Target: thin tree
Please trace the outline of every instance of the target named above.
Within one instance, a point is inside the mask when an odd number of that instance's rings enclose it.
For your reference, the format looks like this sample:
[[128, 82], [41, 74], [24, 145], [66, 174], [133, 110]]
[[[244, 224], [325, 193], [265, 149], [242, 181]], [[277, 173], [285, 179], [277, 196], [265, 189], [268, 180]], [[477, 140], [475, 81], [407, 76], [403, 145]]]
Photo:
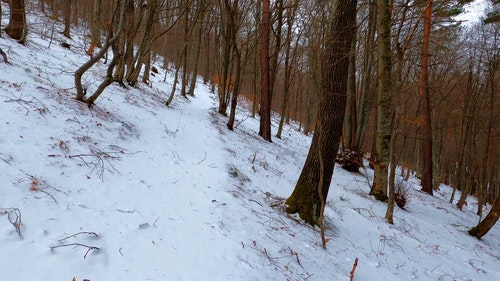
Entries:
[[300, 176], [293, 192], [286, 201], [288, 213], [298, 213], [303, 220], [312, 225], [322, 225], [322, 219], [324, 208], [330, 185], [342, 130], [347, 94], [347, 81], [349, 61], [349, 54], [356, 24], [356, 0], [338, 0], [333, 3], [334, 8], [330, 9], [329, 29], [325, 43], [325, 51], [322, 62], [322, 77], [321, 96], [316, 127], [308, 155]]
[[270, 58], [269, 54], [270, 38], [270, 0], [262, 0], [263, 4], [261, 30], [261, 85], [260, 108], [260, 122], [259, 135], [266, 141], [272, 142], [271, 137], [271, 100], [270, 69]]

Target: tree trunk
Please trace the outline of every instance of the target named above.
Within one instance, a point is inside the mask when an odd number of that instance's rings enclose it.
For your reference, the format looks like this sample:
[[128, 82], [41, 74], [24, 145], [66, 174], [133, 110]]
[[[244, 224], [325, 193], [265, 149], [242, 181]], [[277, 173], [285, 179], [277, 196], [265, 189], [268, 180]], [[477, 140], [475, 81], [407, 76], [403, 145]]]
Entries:
[[144, 61], [144, 57], [150, 52], [150, 48], [153, 38], [152, 34], [153, 30], [153, 24], [155, 16], [156, 11], [158, 7], [158, 0], [149, 0], [147, 7], [148, 18], [147, 16], [145, 27], [145, 32], [137, 51], [132, 66], [133, 66], [130, 72], [127, 69], [127, 77], [126, 79], [130, 86], [135, 87]]
[[296, 51], [300, 36], [299, 34], [296, 42], [294, 47], [294, 51], [292, 56], [291, 50], [292, 32], [294, 21], [296, 14], [296, 10], [290, 9], [286, 16], [287, 31], [285, 47], [284, 70], [283, 89], [284, 89], [282, 105], [281, 110], [281, 115], [278, 129], [276, 137], [281, 139], [282, 135], [283, 126], [285, 121], [285, 117], [290, 115], [287, 113], [289, 105], [290, 88], [292, 81], [292, 63], [296, 56]]
[[484, 220], [483, 220], [476, 226], [472, 228], [468, 231], [469, 234], [478, 238], [479, 239], [485, 235], [496, 223], [499, 220], [500, 216], [500, 196], [499, 194], [493, 204], [492, 208]]
[[203, 30], [204, 32], [203, 23], [205, 16], [206, 10], [206, 6], [203, 6], [199, 8], [202, 9], [199, 22], [198, 25], [198, 32], [196, 42], [197, 45], [195, 51], [194, 67], [193, 68], [190, 79], [188, 92], [187, 94], [191, 96], [194, 96], [194, 91], [196, 84], [198, 73], [198, 71], [200, 56], [202, 40]]
[[182, 64], [182, 70], [183, 68], [181, 79], [181, 86], [180, 93], [181, 91], [181, 96], [186, 98], [186, 91], [188, 80], [188, 50], [190, 46], [190, 35], [192, 31], [189, 25], [189, 12], [186, 12], [184, 16], [184, 31], [183, 33], [184, 37], [184, 41], [186, 48], [184, 48], [182, 54], [181, 52]]
[[371, 77], [372, 75], [372, 68], [375, 46], [374, 46], [377, 16], [377, 6], [374, 0], [370, 0], [368, 24], [368, 32], [365, 41], [365, 47], [363, 59], [363, 69], [361, 81], [361, 92], [358, 100], [359, 104], [357, 120], [358, 124], [355, 136], [355, 145], [354, 150], [360, 152], [364, 141], [364, 137], [368, 121], [368, 116], [369, 112], [372, 107], [373, 100], [371, 87], [372, 87]]
[[[270, 76], [269, 80], [270, 88], [269, 92], [270, 94], [271, 100], [273, 99], [275, 83], [278, 71], [278, 60], [281, 47], [283, 18], [283, 13], [284, 9], [283, 4], [283, 0], [277, 0], [274, 9], [277, 18], [276, 22], [270, 23], [270, 27], [273, 33], [275, 39], [275, 43], [272, 49], [272, 55], [270, 55], [270, 72], [269, 70]], [[277, 28], [274, 31], [274, 25]]]
[[64, 37], [71, 39], [70, 31], [71, 25], [71, 9], [72, 5], [71, 0], [64, 0], [63, 7], [64, 27], [64, 29], [62, 33]]
[[392, 87], [391, 74], [392, 68], [390, 48], [390, 38], [391, 16], [389, 6], [389, 0], [377, 0], [378, 10], [377, 22], [378, 38], [378, 64], [377, 113], [377, 125], [375, 155], [373, 163], [374, 167], [374, 179], [370, 194], [374, 196], [377, 200], [384, 201], [387, 199], [387, 185], [389, 154], [389, 150], [392, 133], [391, 111]]
[[433, 177], [432, 144], [431, 112], [430, 103], [429, 76], [429, 54], [430, 40], [431, 26], [432, 4], [432, 0], [426, 0], [426, 4], [424, 18], [424, 32], [422, 53], [421, 62], [421, 68], [419, 80], [420, 85], [419, 88], [419, 93], [422, 100], [421, 121], [422, 119], [422, 133], [423, 137], [421, 145], [421, 168], [422, 176], [421, 180], [422, 190], [428, 194], [433, 195]]
[[178, 81], [179, 72], [180, 66], [180, 64], [177, 64], [175, 70], [174, 79], [171, 91], [169, 96], [166, 102], [165, 103], [166, 106], [169, 106], [173, 100], [173, 99], [176, 89]]
[[388, 223], [394, 224], [394, 220], [393, 217], [396, 193], [395, 181], [396, 179], [396, 146], [397, 126], [396, 128], [397, 120], [397, 114], [395, 114], [392, 122], [393, 126], [392, 131], [393, 131], [390, 144], [390, 155], [389, 157], [390, 161], [389, 186], [389, 193], [385, 218]]
[[271, 96], [270, 89], [271, 91], [270, 78], [270, 59], [269, 55], [270, 37], [270, 0], [262, 0], [263, 4], [263, 9], [262, 14], [263, 14], [261, 26], [261, 86], [260, 113], [260, 122], [259, 135], [266, 141], [272, 142], [271, 137]]
[[356, 90], [356, 42], [357, 44], [356, 36], [357, 32], [355, 30], [354, 39], [352, 42], [351, 51], [349, 60], [348, 91], [346, 110], [345, 123], [344, 125], [343, 146], [344, 149], [349, 149], [352, 151], [360, 152], [355, 146], [355, 141], [354, 141], [357, 129], [357, 123]]
[[234, 0], [231, 5], [230, 0], [226, 0], [224, 1], [229, 23], [230, 35], [228, 39], [230, 40], [231, 50], [232, 56], [234, 59], [235, 69], [235, 73], [234, 84], [232, 88], [231, 95], [231, 102], [229, 119], [227, 123], [228, 130], [233, 130], [234, 126], [235, 116], [240, 85], [241, 63], [241, 53], [238, 47], [237, 40], [237, 35], [239, 27], [238, 25], [239, 7], [239, 0]]
[[336, 9], [332, 9], [331, 14], [330, 30], [326, 42], [324, 58], [322, 64], [322, 92], [316, 129], [307, 158], [296, 186], [292, 194], [286, 201], [288, 213], [299, 213], [300, 217], [312, 225], [321, 225], [322, 211], [328, 194], [341, 135], [345, 110], [347, 90], [347, 81], [350, 49], [356, 24], [356, 0], [339, 0], [335, 2]]
[[[75, 85], [77, 93], [75, 99], [81, 101], [91, 104], [93, 103], [97, 97], [94, 96], [92, 103], [88, 102], [85, 96], [87, 95], [86, 89], [84, 89], [81, 81], [83, 74], [99, 61], [104, 56], [111, 45], [117, 40], [124, 29], [125, 11], [127, 5], [129, 0], [123, 0], [120, 7], [115, 7], [120, 10], [118, 28], [114, 36], [111, 36], [112, 32], [110, 31], [108, 35], [108, 38], [105, 44], [101, 49], [98, 54], [85, 63], [76, 70], [74, 75], [75, 81]], [[104, 89], [101, 90], [101, 86], [106, 85], [109, 75], [110, 68], [108, 66], [108, 75], [104, 83], [99, 87], [98, 91], [102, 92]], [[116, 64], [118, 57], [114, 57], [113, 60], [115, 60], [112, 65]]]
[[18, 40], [19, 43], [24, 45], [26, 37], [27, 32], [27, 28], [25, 8], [25, 0], [10, 0], [10, 12], [9, 23], [5, 29], [5, 31], [12, 39]]

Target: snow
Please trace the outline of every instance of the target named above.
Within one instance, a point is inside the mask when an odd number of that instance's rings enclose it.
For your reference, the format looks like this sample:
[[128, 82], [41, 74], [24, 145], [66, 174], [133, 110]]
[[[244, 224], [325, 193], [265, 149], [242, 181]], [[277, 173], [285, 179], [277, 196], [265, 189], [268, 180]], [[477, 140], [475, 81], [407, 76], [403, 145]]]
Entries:
[[[297, 132], [297, 124], [286, 125], [282, 138], [269, 143], [257, 136], [258, 120], [251, 118], [243, 99], [238, 110], [235, 132], [228, 131], [225, 125], [227, 118], [217, 114], [215, 95], [199, 80], [194, 97], [187, 99], [176, 96], [171, 107], [163, 106], [172, 85], [172, 71], [168, 70], [167, 81], [163, 82], [164, 71], [157, 62], [160, 73], [151, 78], [151, 84], [125, 89], [115, 84], [106, 89], [92, 109], [74, 100], [73, 72], [85, 61], [83, 31], [73, 30], [73, 40], [65, 40], [57, 33], [63, 27], [42, 15], [29, 13], [30, 33], [25, 47], [6, 37], [0, 38], [0, 45], [13, 65], [0, 62], [0, 255], [1, 280], [210, 280], [348, 280], [356, 257], [359, 261], [353, 280], [500, 280], [500, 228], [497, 224], [481, 241], [466, 234], [467, 229], [477, 224], [477, 202], [471, 197], [463, 212], [448, 202], [452, 190], [445, 185], [432, 197], [418, 191], [418, 181], [413, 178], [407, 183], [410, 190], [406, 211], [396, 208], [394, 226], [384, 222], [385, 205], [367, 195], [372, 172], [368, 169], [361, 174], [352, 174], [336, 166], [325, 215], [327, 250], [321, 248], [320, 231], [283, 212], [284, 200], [292, 191], [306, 157], [311, 138]], [[84, 85], [94, 90], [103, 78], [106, 65], [101, 63], [84, 76]], [[21, 219], [20, 236], [12, 222]], [[61, 41], [71, 43], [71, 50], [60, 47]]]

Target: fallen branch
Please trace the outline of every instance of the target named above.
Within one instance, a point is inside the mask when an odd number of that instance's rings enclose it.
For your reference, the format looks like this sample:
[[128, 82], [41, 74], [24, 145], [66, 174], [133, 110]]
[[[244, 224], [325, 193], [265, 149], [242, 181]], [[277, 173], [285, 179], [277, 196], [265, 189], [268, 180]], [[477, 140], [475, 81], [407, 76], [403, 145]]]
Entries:
[[353, 281], [354, 279], [354, 275], [358, 262], [358, 258], [356, 258], [354, 263], [353, 266], [353, 267], [350, 273], [350, 281]]
[[53, 246], [50, 247], [52, 251], [53, 250], [56, 248], [64, 247], [68, 247], [72, 246], [76, 247], [80, 246], [81, 247], [87, 248], [87, 250], [84, 255], [84, 259], [86, 258], [87, 254], [91, 251], [96, 251], [100, 250], [100, 248], [95, 246], [91, 246], [79, 243], [71, 243], [69, 244], [65, 244]]
[[[105, 165], [106, 163], [112, 168], [107, 170], [114, 171], [120, 173], [113, 165], [109, 160], [120, 160], [119, 152], [107, 152], [94, 150], [89, 154], [82, 154], [70, 155], [67, 157], [71, 159], [76, 158], [81, 160], [87, 167], [91, 168], [91, 171], [86, 175], [88, 176], [96, 171], [98, 176], [103, 180], [104, 173], [105, 169]], [[86, 161], [85, 157], [86, 158], [91, 158], [91, 161]]]

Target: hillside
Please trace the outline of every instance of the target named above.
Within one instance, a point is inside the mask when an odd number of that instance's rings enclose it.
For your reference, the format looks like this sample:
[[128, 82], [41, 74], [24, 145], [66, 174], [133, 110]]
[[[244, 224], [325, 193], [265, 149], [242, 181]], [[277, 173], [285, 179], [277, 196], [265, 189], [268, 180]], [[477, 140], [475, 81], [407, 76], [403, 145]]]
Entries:
[[[43, 15], [30, 15], [30, 29], [26, 47], [4, 37], [0, 38], [0, 45], [13, 65], [0, 63], [0, 243], [2, 249], [0, 267], [3, 280], [116, 280], [348, 280], [355, 258], [359, 259], [354, 280], [500, 280], [500, 226], [496, 225], [481, 241], [467, 235], [466, 229], [477, 224], [478, 217], [474, 215], [477, 205], [472, 197], [463, 212], [448, 202], [451, 190], [445, 185], [432, 197], [418, 191], [418, 180], [408, 181], [409, 199], [405, 210], [395, 209], [395, 225], [384, 223], [385, 205], [367, 195], [372, 171], [366, 169], [361, 176], [336, 168], [325, 215], [328, 250], [322, 249], [319, 231], [282, 212], [284, 199], [291, 194], [307, 154], [310, 138], [301, 134], [293, 124], [285, 127], [284, 137], [268, 144], [257, 136], [258, 120], [251, 118], [245, 106], [239, 107], [235, 132], [228, 131], [225, 125], [226, 119], [216, 112], [216, 97], [200, 79], [194, 97], [187, 99], [176, 96], [171, 108], [163, 105], [172, 85], [171, 70], [162, 70], [158, 61], [159, 74], [151, 78], [151, 84], [126, 89], [114, 84], [107, 89], [92, 109], [74, 100], [73, 71], [86, 61], [82, 32], [74, 31], [71, 49], [61, 48], [62, 36], [50, 30], [55, 24]], [[91, 89], [102, 81], [106, 65], [100, 64], [84, 77], [84, 84]], [[63, 28], [55, 23], [56, 31]]]

